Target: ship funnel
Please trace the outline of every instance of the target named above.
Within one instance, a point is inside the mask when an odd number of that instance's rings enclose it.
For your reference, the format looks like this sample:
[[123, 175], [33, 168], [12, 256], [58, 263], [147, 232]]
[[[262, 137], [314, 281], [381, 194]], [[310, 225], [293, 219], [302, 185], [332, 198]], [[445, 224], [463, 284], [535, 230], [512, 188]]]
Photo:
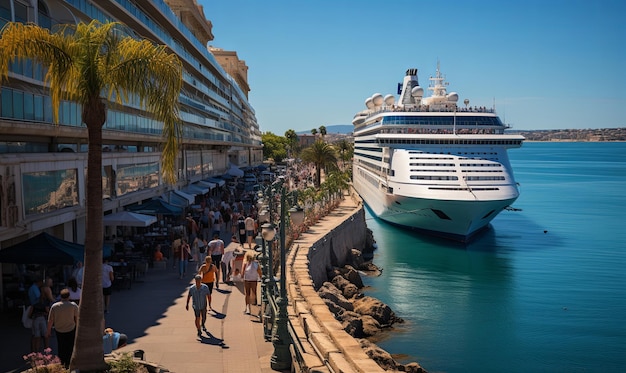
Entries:
[[417, 75], [418, 69], [414, 68], [409, 68], [406, 72], [403, 82], [400, 97], [397, 104], [407, 107], [406, 106], [410, 107], [419, 104], [411, 94], [414, 87], [419, 87], [418, 79]]

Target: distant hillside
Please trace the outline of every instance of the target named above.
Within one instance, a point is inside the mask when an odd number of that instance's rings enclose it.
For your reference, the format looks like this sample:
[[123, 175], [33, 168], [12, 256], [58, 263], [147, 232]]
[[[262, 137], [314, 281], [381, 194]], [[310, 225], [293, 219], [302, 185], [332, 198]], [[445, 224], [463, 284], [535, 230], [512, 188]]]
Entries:
[[[348, 134], [353, 132], [353, 125], [328, 125], [330, 126], [325, 126], [328, 134]], [[311, 129], [303, 131], [298, 131], [297, 134], [311, 134]], [[318, 126], [318, 130], [319, 132], [319, 128]]]

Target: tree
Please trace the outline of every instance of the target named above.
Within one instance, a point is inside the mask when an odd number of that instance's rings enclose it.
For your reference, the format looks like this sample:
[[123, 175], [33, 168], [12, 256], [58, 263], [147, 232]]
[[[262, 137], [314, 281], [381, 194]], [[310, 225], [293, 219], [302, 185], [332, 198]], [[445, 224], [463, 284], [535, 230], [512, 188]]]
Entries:
[[301, 156], [302, 160], [314, 164], [316, 168], [316, 184], [318, 187], [321, 183], [321, 170], [323, 169], [327, 172], [336, 168], [337, 166], [337, 155], [333, 146], [321, 140], [318, 140], [309, 147], [303, 150]]
[[311, 128], [311, 134], [315, 136], [318, 132], [317, 128], [313, 128], [312, 130]]
[[297, 154], [298, 146], [298, 138], [297, 133], [292, 129], [290, 129], [285, 132], [285, 137], [287, 140], [289, 148], [291, 152], [291, 157], [295, 157], [296, 152]]
[[181, 132], [178, 108], [178, 98], [182, 85], [182, 64], [176, 55], [168, 53], [165, 46], [157, 46], [147, 40], [138, 40], [128, 36], [123, 25], [116, 23], [101, 23], [95, 20], [88, 24], [64, 25], [53, 31], [31, 24], [9, 23], [5, 26], [0, 37], [0, 77], [7, 80], [10, 63], [15, 60], [32, 60], [48, 69], [45, 78], [51, 98], [54, 122], [58, 123], [58, 109], [62, 100], [71, 100], [82, 104], [82, 120], [88, 131], [87, 177], [86, 186], [86, 219], [84, 276], [74, 350], [70, 365], [71, 370], [88, 371], [100, 371], [108, 368], [103, 357], [102, 332], [103, 308], [102, 292], [103, 218], [102, 183], [102, 127], [106, 120], [107, 102], [113, 99], [120, 104], [132, 96], [138, 97], [141, 105], [158, 120], [163, 122], [164, 146], [162, 152], [162, 175], [167, 182], [175, 182], [175, 164], [178, 151], [178, 139]]
[[340, 157], [342, 161], [342, 167], [346, 160], [348, 160], [352, 158], [353, 148], [353, 144], [344, 138], [340, 140], [336, 143], [336, 147], [340, 153]]
[[280, 162], [287, 157], [287, 150], [288, 142], [287, 138], [274, 134], [271, 132], [266, 132], [262, 134], [263, 151], [263, 155], [265, 159], [272, 158], [276, 162]]
[[319, 132], [322, 138], [324, 138], [327, 133], [326, 127], [323, 125], [319, 127]]

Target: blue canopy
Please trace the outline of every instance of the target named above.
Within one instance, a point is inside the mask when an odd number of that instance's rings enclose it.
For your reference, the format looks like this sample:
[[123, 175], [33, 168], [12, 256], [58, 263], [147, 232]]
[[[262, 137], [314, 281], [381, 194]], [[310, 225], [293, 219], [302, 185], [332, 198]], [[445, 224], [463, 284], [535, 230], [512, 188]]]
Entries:
[[62, 264], [74, 264], [75, 262], [84, 260], [84, 245], [74, 243], [57, 238], [47, 233], [43, 232], [27, 240], [10, 247], [0, 250], [0, 262], [5, 263], [28, 264], [47, 264], [51, 265]]
[[177, 206], [172, 205], [168, 203], [161, 199], [154, 199], [140, 205], [135, 205], [126, 207], [127, 210], [146, 214], [178, 215], [183, 214], [183, 209]]

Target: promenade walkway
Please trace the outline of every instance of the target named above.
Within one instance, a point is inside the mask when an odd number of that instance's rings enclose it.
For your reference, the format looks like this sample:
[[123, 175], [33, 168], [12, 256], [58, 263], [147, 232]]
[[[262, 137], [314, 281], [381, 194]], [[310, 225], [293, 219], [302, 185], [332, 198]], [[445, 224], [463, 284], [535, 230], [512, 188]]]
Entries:
[[[260, 373], [274, 372], [270, 367], [270, 358], [273, 352], [272, 343], [264, 341], [262, 325], [257, 318], [244, 313], [245, 305], [242, 284], [230, 285], [220, 284], [220, 289], [213, 289], [212, 306], [218, 313], [209, 312], [206, 324], [208, 332], [199, 337], [195, 328], [193, 310], [185, 310], [187, 289], [193, 282], [195, 263], [190, 263], [185, 280], [179, 279], [177, 270], [168, 265], [167, 269], [150, 269], [140, 282], [134, 282], [130, 290], [113, 291], [109, 313], [105, 315], [106, 326], [128, 335], [128, 345], [118, 351], [144, 350], [144, 360], [161, 365], [175, 373], [199, 372]], [[30, 330], [22, 328], [18, 314], [0, 316], [0, 324], [3, 336], [0, 340], [0, 372], [20, 372], [25, 366], [22, 357], [30, 351]], [[225, 250], [234, 250], [239, 244], [230, 244]], [[56, 340], [51, 338], [52, 349], [56, 352]]]
[[[178, 279], [178, 271], [169, 264], [167, 269], [150, 269], [140, 282], [134, 282], [131, 289], [114, 291], [112, 295], [109, 313], [105, 315], [106, 326], [128, 335], [128, 345], [120, 351], [144, 350], [144, 360], [161, 365], [175, 373], [199, 372], [260, 373], [276, 372], [270, 368], [270, 359], [273, 352], [273, 344], [264, 340], [262, 326], [257, 318], [244, 313], [245, 306], [242, 283], [235, 286], [223, 284], [213, 292], [212, 305], [217, 313], [209, 312], [206, 324], [208, 332], [199, 337], [195, 328], [193, 312], [185, 309], [187, 289], [193, 282], [194, 268], [189, 267], [185, 280]], [[0, 314], [0, 328], [3, 336], [0, 340], [0, 372], [20, 372], [26, 367], [22, 357], [30, 351], [30, 330], [22, 327], [19, 313]], [[360, 205], [348, 197], [341, 202], [340, 206], [313, 226], [296, 241], [302, 246], [311, 245], [357, 209]], [[225, 250], [233, 250], [239, 245], [230, 243]], [[56, 340], [51, 338], [52, 349], [56, 352]], [[224, 241], [229, 242], [228, 234], [222, 234]]]

